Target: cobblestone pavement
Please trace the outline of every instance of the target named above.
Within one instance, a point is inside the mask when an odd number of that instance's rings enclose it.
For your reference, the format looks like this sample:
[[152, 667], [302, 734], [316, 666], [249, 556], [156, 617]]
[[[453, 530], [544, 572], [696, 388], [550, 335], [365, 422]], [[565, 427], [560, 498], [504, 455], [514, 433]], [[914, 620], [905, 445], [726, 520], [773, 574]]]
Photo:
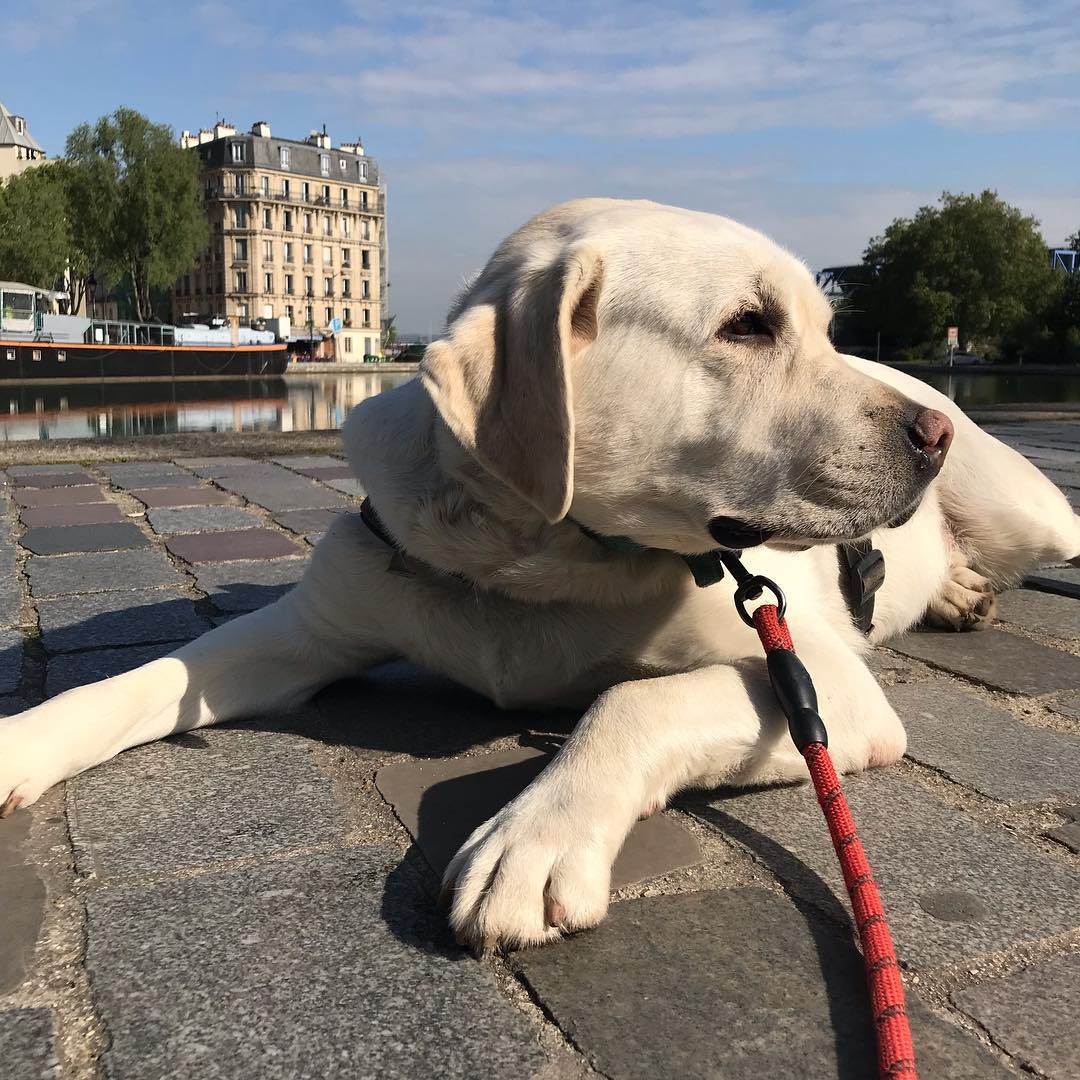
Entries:
[[[746, 793], [692, 793], [635, 831], [616, 868], [617, 900], [601, 928], [544, 949], [477, 962], [453, 946], [432, 901], [439, 869], [467, 831], [533, 777], [575, 718], [509, 714], [444, 681], [399, 663], [329, 689], [296, 713], [190, 734], [132, 751], [47, 795], [32, 810], [0, 823], [0, 1077], [27, 1078], [454, 1077], [861, 1077], [874, 1075], [864, 984], [838, 872], [813, 795], [806, 786]], [[1080, 1076], [1080, 570], [1054, 566], [1002, 599], [998, 627], [976, 635], [915, 634], [876, 652], [871, 663], [910, 730], [910, 753], [900, 766], [849, 779], [846, 786], [886, 900], [906, 975], [922, 1077]], [[335, 514], [355, 512], [358, 492], [338, 457], [315, 453], [258, 461], [254, 456], [10, 466], [0, 492], [6, 536], [0, 542], [0, 706], [8, 712], [159, 656], [222, 620], [271, 602], [297, 580], [309, 551]], [[994, 427], [1080, 500], [1080, 424], [1041, 422]]]

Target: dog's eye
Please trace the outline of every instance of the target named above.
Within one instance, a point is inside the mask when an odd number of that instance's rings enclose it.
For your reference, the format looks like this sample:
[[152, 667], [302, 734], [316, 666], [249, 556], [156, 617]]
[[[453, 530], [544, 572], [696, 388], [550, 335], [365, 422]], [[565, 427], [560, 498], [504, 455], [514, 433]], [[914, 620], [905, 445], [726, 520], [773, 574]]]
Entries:
[[761, 315], [755, 312], [745, 312], [726, 323], [719, 332], [719, 336], [741, 339], [771, 336], [769, 327]]

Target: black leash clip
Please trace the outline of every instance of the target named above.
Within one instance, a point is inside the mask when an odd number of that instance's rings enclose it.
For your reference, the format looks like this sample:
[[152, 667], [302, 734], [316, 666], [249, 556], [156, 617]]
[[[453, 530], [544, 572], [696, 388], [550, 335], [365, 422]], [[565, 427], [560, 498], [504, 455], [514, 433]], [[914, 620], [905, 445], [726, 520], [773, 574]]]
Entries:
[[754, 627], [753, 619], [746, 607], [747, 602], [760, 598], [766, 589], [773, 593], [777, 602], [779, 620], [783, 622], [786, 611], [786, 598], [780, 587], [772, 580], [762, 575], [752, 575], [747, 571], [740, 558], [741, 552], [733, 551], [721, 551], [720, 558], [738, 584], [733, 598], [735, 605], [742, 620], [750, 627]]

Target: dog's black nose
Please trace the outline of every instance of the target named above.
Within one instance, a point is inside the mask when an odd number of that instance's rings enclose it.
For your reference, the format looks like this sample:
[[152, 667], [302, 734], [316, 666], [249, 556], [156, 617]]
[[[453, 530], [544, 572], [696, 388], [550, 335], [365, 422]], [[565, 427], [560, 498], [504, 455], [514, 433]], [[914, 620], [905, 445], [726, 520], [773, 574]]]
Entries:
[[940, 470], [954, 436], [954, 427], [948, 416], [937, 410], [926, 408], [918, 413], [908, 430], [908, 436], [913, 446], [932, 468], [936, 472]]

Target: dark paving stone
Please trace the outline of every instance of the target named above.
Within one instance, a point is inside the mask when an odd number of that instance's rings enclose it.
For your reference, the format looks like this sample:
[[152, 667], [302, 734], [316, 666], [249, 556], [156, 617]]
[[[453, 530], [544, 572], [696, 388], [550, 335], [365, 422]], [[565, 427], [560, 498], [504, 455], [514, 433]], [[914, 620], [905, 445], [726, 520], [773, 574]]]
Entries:
[[18, 689], [22, 677], [24, 642], [24, 635], [18, 629], [0, 629], [0, 693], [11, 693]]
[[1025, 585], [1080, 600], [1080, 568], [1073, 567], [1063, 568], [1042, 568], [1025, 578]]
[[109, 1076], [247, 1080], [468, 1077], [516, 1080], [536, 1075], [545, 1062], [531, 1024], [503, 998], [490, 971], [453, 950], [412, 874], [387, 848], [354, 848], [137, 888], [93, 890], [88, 896], [88, 964], [96, 1003], [112, 1040], [104, 1061]]
[[1001, 709], [994, 708], [955, 685], [939, 681], [895, 686], [886, 692], [909, 734], [907, 755], [994, 799], [1034, 801], [1080, 797], [1080, 737], [1025, 725]]
[[116, 504], [103, 502], [74, 504], [65, 506], [46, 506], [23, 509], [20, 514], [23, 524], [28, 528], [121, 522], [127, 520]]
[[16, 504], [22, 507], [66, 506], [82, 504], [103, 502], [107, 497], [101, 487], [88, 485], [78, 487], [43, 489], [21, 488], [14, 491], [12, 496]]
[[130, 492], [137, 490], [158, 489], [167, 487], [190, 488], [197, 483], [196, 477], [185, 473], [179, 473], [157, 474], [147, 473], [125, 479], [113, 479], [113, 484], [120, 489]]
[[270, 558], [300, 554], [304, 549], [280, 532], [265, 528], [254, 528], [241, 530], [226, 530], [210, 533], [175, 536], [167, 539], [166, 546], [176, 556], [189, 563], [218, 562]]
[[998, 598], [997, 617], [1001, 622], [1017, 625], [1028, 630], [1041, 631], [1063, 640], [1080, 642], [1080, 604], [1073, 599], [1046, 592], [1027, 589], [1017, 589], [1006, 592]]
[[311, 760], [312, 741], [296, 735], [235, 728], [199, 731], [133, 749], [68, 783], [69, 807], [73, 812], [71, 831], [78, 869], [104, 880], [123, 875], [161, 874], [341, 840], [347, 824], [332, 794], [329, 780]]
[[253, 611], [277, 600], [299, 580], [307, 565], [306, 560], [292, 559], [273, 559], [268, 561], [216, 563], [201, 564], [194, 569], [198, 587], [206, 592], [217, 608], [226, 612], [244, 612]]
[[1062, 715], [1080, 720], [1080, 692], [1074, 691], [1068, 691], [1048, 700], [1046, 704], [1054, 711]]
[[346, 479], [356, 479], [350, 467], [340, 463], [334, 466], [305, 468], [299, 468], [295, 470], [301, 474], [315, 480], [325, 482]]
[[7, 474], [13, 478], [22, 478], [40, 475], [66, 475], [85, 471], [78, 462], [63, 462], [61, 463], [16, 465], [10, 466], [6, 469]]
[[298, 471], [309, 469], [332, 468], [345, 467], [346, 463], [342, 458], [329, 455], [288, 455], [271, 459], [274, 463], [293, 470]]
[[185, 534], [208, 531], [233, 530], [262, 527], [262, 520], [258, 515], [236, 506], [192, 506], [172, 508], [157, 508], [148, 510], [147, 517], [155, 532], [162, 534]]
[[36, 598], [47, 596], [104, 591], [122, 591], [171, 585], [184, 586], [191, 580], [176, 569], [163, 553], [152, 550], [135, 550], [29, 558], [26, 565], [31, 594]]
[[105, 524], [34, 528], [27, 531], [20, 540], [21, 545], [37, 555], [41, 555], [133, 549], [149, 546], [149, 542], [136, 525], [129, 522], [119, 524]]
[[270, 511], [319, 508], [347, 505], [347, 501], [343, 496], [314, 481], [303, 480], [298, 476], [287, 474], [291, 477], [285, 481], [256, 479], [252, 480], [223, 478], [217, 481], [224, 488]]
[[1072, 822], [1048, 831], [1046, 835], [1066, 847], [1075, 854], [1080, 854], [1080, 823]]
[[205, 478], [214, 478], [227, 475], [239, 468], [243, 468], [260, 464], [253, 459], [227, 456], [214, 458], [184, 458], [178, 459], [178, 463], [196, 475]]
[[159, 644], [107, 649], [99, 649], [59, 655], [48, 660], [45, 690], [47, 696], [52, 697], [67, 690], [121, 674], [166, 655], [186, 642], [177, 641]]
[[889, 648], [991, 686], [1017, 693], [1040, 694], [1058, 690], [1080, 688], [1080, 658], [1003, 631], [990, 629], [974, 633], [959, 633], [947, 631], [909, 633], [886, 643]]
[[[194, 482], [193, 473], [171, 462], [163, 461], [146, 461], [141, 462], [106, 463], [100, 466], [100, 471], [118, 486], [130, 487], [132, 482], [148, 477], [169, 477], [182, 479], [190, 485]], [[153, 486], [144, 483], [144, 487]]]
[[50, 652], [66, 652], [78, 649], [108, 647], [155, 642], [187, 640], [199, 635], [209, 628], [206, 620], [197, 615], [192, 599], [165, 591], [132, 591], [124, 593], [107, 592], [40, 602], [38, 606], [44, 647]]
[[0, 1060], [3, 1064], [3, 1080], [51, 1080], [60, 1076], [52, 1016], [50, 1010], [39, 1008], [15, 1008], [0, 1011]]
[[1080, 1075], [1080, 1026], [1077, 1022], [1080, 1001], [1080, 953], [1073, 953], [1034, 966], [1018, 973], [989, 981], [953, 994], [953, 1002], [985, 1028], [995, 1042], [1027, 1067], [1056, 1080], [1071, 1080]]
[[329, 479], [325, 481], [327, 486], [352, 497], [360, 498], [364, 497], [366, 493], [359, 481], [354, 478], [349, 478], [345, 479]]
[[310, 509], [306, 510], [284, 511], [273, 514], [273, 519], [276, 523], [291, 531], [305, 536], [312, 534], [325, 532], [339, 514], [344, 512], [340, 509]]
[[[844, 777], [844, 788], [883, 898], [901, 961], [922, 968], [958, 962], [1080, 926], [1080, 910], [1076, 903], [1080, 875], [1028, 846], [997, 826], [981, 826], [895, 770], [876, 770], [868, 774]], [[706, 803], [690, 796], [682, 800], [692, 813], [753, 851], [796, 894], [846, 920], [849, 901], [819, 806], [809, 785], [799, 785], [717, 797]], [[942, 921], [929, 913], [943, 890], [968, 893], [989, 916], [973, 921]]]
[[[654, 1080], [658, 1077], [758, 1080], [764, 1077], [868, 1077], [877, 1075], [875, 1046], [862, 961], [850, 939], [816, 916], [803, 914], [785, 898], [760, 888], [744, 888], [628, 901], [615, 905], [599, 929], [540, 949], [516, 954], [513, 961], [545, 1008], [597, 1071], [613, 1080]], [[906, 998], [922, 1077], [973, 1080], [1010, 1075], [974, 1038], [930, 1013], [909, 991]]]
[[[22, 983], [29, 969], [38, 935], [43, 921], [46, 896], [44, 885], [35, 867], [26, 863], [23, 847], [32, 819], [30, 813], [21, 813], [0, 822], [0, 918], [2, 925], [0, 936], [0, 994], [10, 992]], [[0, 1063], [5, 1060], [0, 1051]], [[0, 1046], [4, 1040], [0, 1034]]]
[[20, 476], [16, 480], [16, 484], [21, 488], [44, 489], [74, 487], [81, 486], [98, 485], [98, 481], [89, 474], [81, 470], [76, 472], [40, 474]]
[[[536, 749], [519, 747], [484, 755], [393, 764], [384, 767], [376, 774], [376, 785], [416, 841], [432, 867], [440, 876], [469, 834], [523, 790], [551, 760], [552, 755]], [[694, 836], [670, 817], [656, 815], [634, 826], [616, 860], [612, 874], [612, 888], [654, 878], [700, 862], [700, 849]]]
[[228, 494], [210, 486], [190, 487], [180, 487], [144, 488], [132, 488], [129, 493], [150, 508], [165, 507], [212, 505], [228, 504], [229, 500]]

